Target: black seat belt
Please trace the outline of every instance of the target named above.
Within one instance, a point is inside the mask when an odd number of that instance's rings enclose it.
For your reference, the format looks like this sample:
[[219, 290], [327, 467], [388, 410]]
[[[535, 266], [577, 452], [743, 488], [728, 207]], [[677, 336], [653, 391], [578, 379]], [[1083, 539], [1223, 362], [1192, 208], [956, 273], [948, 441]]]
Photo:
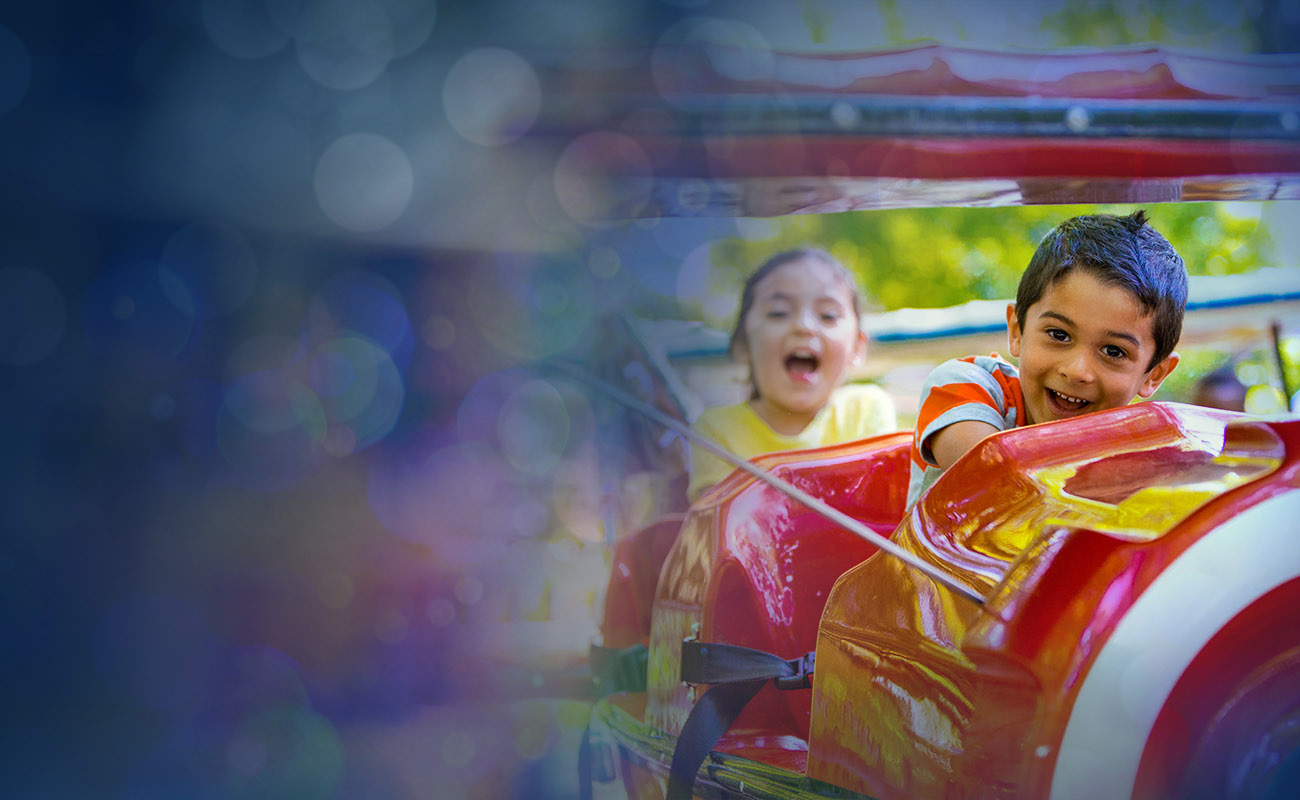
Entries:
[[780, 689], [802, 689], [811, 687], [815, 653], [810, 652], [799, 658], [787, 660], [771, 653], [734, 645], [686, 640], [682, 644], [681, 677], [682, 682], [712, 684], [693, 707], [678, 738], [671, 764], [665, 800], [690, 800], [700, 766], [747, 704], [770, 679]]

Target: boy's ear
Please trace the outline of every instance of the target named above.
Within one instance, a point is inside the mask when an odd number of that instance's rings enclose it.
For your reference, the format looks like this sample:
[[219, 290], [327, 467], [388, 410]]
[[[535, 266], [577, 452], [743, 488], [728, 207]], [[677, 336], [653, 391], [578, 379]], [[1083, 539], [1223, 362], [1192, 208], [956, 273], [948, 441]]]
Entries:
[[1179, 356], [1175, 351], [1154, 366], [1145, 376], [1138, 390], [1138, 395], [1143, 398], [1148, 398], [1154, 394], [1164, 380], [1175, 368], [1179, 362]]
[[1008, 345], [1011, 356], [1018, 358], [1020, 354], [1020, 349], [1022, 334], [1014, 303], [1009, 303], [1006, 310], [1008, 337]]

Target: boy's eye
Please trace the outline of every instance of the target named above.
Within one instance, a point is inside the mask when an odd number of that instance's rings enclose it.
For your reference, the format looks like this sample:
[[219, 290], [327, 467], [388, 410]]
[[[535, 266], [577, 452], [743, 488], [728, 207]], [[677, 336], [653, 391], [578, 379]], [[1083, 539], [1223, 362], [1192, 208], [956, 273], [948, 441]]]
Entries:
[[1069, 341], [1069, 335], [1063, 330], [1055, 328], [1049, 328], [1046, 332], [1048, 336], [1054, 340], [1061, 342], [1065, 342]]
[[1127, 357], [1126, 351], [1115, 345], [1107, 345], [1102, 348], [1103, 354], [1112, 359], [1122, 359]]

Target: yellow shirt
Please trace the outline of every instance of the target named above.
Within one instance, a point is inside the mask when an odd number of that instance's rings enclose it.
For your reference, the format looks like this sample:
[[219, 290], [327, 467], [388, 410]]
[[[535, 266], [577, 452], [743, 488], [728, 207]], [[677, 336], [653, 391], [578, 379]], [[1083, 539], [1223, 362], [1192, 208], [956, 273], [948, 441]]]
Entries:
[[[783, 435], [772, 430], [746, 402], [737, 405], [712, 407], [705, 410], [692, 426], [693, 430], [746, 459], [765, 453], [812, 448], [835, 443], [846, 442], [895, 431], [897, 427], [894, 406], [889, 396], [876, 385], [854, 384], [839, 388], [803, 431], [793, 436]], [[734, 468], [701, 447], [691, 447], [691, 464], [688, 494], [692, 503], [705, 490], [728, 475]]]

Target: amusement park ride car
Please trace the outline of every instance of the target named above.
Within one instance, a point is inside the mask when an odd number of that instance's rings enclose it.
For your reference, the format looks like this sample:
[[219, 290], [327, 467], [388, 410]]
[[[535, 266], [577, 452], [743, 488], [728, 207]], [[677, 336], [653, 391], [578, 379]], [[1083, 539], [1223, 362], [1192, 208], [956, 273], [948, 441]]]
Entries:
[[[1300, 790], [1300, 456], [1300, 418], [1255, 416], [1173, 403], [1147, 403], [995, 434], [964, 455], [912, 509], [905, 509], [909, 433], [898, 433], [812, 450], [762, 456], [710, 490], [683, 514], [670, 515], [618, 542], [593, 666], [603, 688], [580, 757], [586, 796], [673, 797], [1077, 798], [1288, 797]], [[1296, 198], [1300, 192], [1300, 58], [1288, 56], [1225, 60], [1146, 50], [1029, 55], [928, 48], [836, 58], [776, 54], [763, 77], [729, 74], [730, 55], [702, 48], [672, 58], [675, 78], [655, 77], [673, 123], [639, 133], [646, 151], [670, 150], [650, 185], [638, 180], [632, 213], [773, 215], [908, 206]], [[621, 164], [604, 165], [616, 186]]]

